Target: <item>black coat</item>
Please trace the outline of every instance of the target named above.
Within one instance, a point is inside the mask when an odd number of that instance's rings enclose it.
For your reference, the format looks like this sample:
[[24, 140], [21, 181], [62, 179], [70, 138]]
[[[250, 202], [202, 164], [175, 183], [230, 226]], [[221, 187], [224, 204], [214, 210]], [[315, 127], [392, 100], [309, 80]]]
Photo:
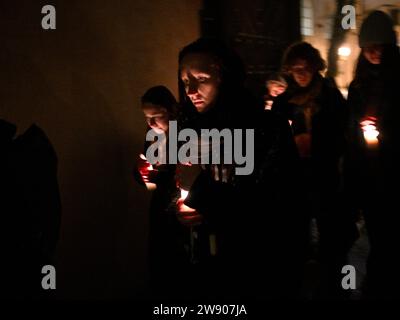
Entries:
[[[398, 271], [400, 267], [397, 255], [399, 245], [398, 228], [400, 221], [400, 212], [398, 204], [398, 183], [400, 176], [400, 138], [398, 126], [398, 119], [400, 119], [399, 96], [399, 85], [398, 76], [400, 72], [400, 60], [397, 47], [392, 49], [397, 52], [390, 64], [385, 66], [384, 59], [382, 65], [361, 64], [356, 79], [350, 84], [348, 100], [350, 112], [348, 127], [349, 144], [345, 159], [345, 184], [347, 192], [351, 196], [353, 209], [362, 210], [365, 220], [368, 233], [370, 248], [367, 264], [369, 294], [384, 298], [398, 299], [399, 295], [397, 289], [400, 283], [400, 279]], [[369, 147], [364, 138], [360, 123], [364, 118], [373, 116], [377, 118], [376, 123], [379, 134], [378, 138], [379, 142], [374, 148]]]
[[[399, 167], [400, 157], [398, 119], [400, 119], [400, 109], [398, 106], [399, 99], [398, 94], [400, 88], [398, 82], [391, 82], [389, 85], [385, 84], [378, 74], [371, 74], [371, 77], [367, 83], [352, 82], [350, 86], [348, 100], [350, 115], [347, 129], [348, 129], [349, 146], [347, 152], [346, 163], [346, 180], [348, 184], [348, 188], [354, 191], [357, 195], [358, 207], [362, 206], [370, 196], [378, 191], [378, 194], [386, 195], [393, 194], [393, 185], [397, 184], [400, 173]], [[377, 124], [379, 132], [379, 147], [375, 150], [371, 150], [366, 143], [363, 134], [360, 123], [364, 117], [370, 116], [371, 111], [377, 119]], [[381, 86], [381, 92], [373, 89], [378, 86]], [[374, 108], [373, 112], [370, 108], [372, 99]]]
[[[347, 107], [345, 99], [332, 81], [316, 75], [311, 87], [318, 81], [320, 84], [320, 89], [312, 101], [314, 108], [311, 118], [311, 128], [309, 132], [311, 135], [311, 162], [313, 174], [313, 178], [319, 185], [318, 189], [322, 186], [328, 187], [330, 191], [337, 188], [340, 181], [339, 162], [345, 151], [346, 140]], [[292, 127], [294, 135], [303, 133], [307, 133], [306, 123], [303, 107], [290, 102], [295, 100], [296, 95], [307, 94], [308, 88], [304, 89], [295, 86], [293, 90], [289, 90], [277, 99], [273, 107], [273, 111], [292, 121]]]
[[[156, 184], [156, 189], [152, 191], [148, 217], [149, 230], [148, 243], [148, 262], [150, 277], [150, 293], [152, 298], [180, 297], [185, 290], [184, 288], [186, 275], [184, 271], [190, 272], [190, 259], [188, 251], [185, 247], [189, 242], [189, 229], [181, 224], [178, 220], [176, 214], [176, 203], [180, 195], [179, 189], [177, 188], [175, 176], [176, 174], [176, 165], [169, 164], [153, 165], [153, 168], [159, 171], [151, 182]], [[134, 177], [139, 184], [146, 186], [136, 166], [133, 171]], [[143, 154], [145, 154], [150, 143], [146, 142], [144, 147]]]
[[[240, 294], [246, 296], [268, 294], [278, 296], [285, 293], [277, 292], [286, 285], [279, 282], [278, 278], [287, 280], [291, 287], [297, 284], [293, 277], [298, 277], [299, 265], [302, 257], [307, 236], [307, 226], [301, 212], [296, 211], [293, 205], [297, 202], [293, 179], [297, 173], [298, 157], [291, 132], [287, 121], [278, 115], [264, 111], [263, 104], [244, 91], [236, 90], [231, 96], [221, 101], [205, 114], [200, 114], [183, 123], [183, 127], [201, 128], [234, 129], [245, 128], [254, 129], [255, 137], [255, 167], [252, 174], [244, 176], [237, 175], [227, 183], [215, 181], [207, 165], [191, 188], [186, 204], [199, 210], [205, 217], [205, 222], [210, 232], [216, 235], [217, 243], [217, 266], [214, 272], [219, 275], [218, 281], [226, 294]], [[263, 292], [267, 286], [270, 290], [278, 290], [271, 293]], [[283, 275], [272, 279], [268, 276], [272, 274]], [[286, 294], [294, 293], [287, 289]], [[290, 265], [293, 269], [288, 271]]]
[[0, 245], [3, 263], [1, 269], [1, 274], [5, 276], [2, 289], [2, 295], [9, 297], [37, 297], [45, 291], [41, 288], [41, 268], [45, 265], [54, 263], [54, 257], [59, 235], [61, 208], [57, 179], [57, 158], [54, 150], [44, 132], [34, 124], [21, 136], [15, 137], [17, 127], [0, 119], [0, 211], [2, 219], [0, 237]]
[[[358, 232], [355, 222], [357, 217], [356, 212], [351, 210], [343, 185], [342, 162], [346, 148], [346, 126], [348, 114], [346, 102], [339, 90], [331, 80], [316, 76], [308, 88], [301, 88], [293, 86], [274, 103], [272, 112], [280, 114], [292, 121], [292, 128], [294, 135], [305, 133], [311, 134], [311, 144], [310, 157], [306, 157], [301, 160], [300, 175], [295, 175], [298, 203], [297, 210], [303, 210], [304, 214], [310, 218], [316, 218], [320, 233], [319, 256], [324, 261], [342, 261], [358, 236]], [[311, 113], [306, 120], [304, 106], [311, 108]], [[300, 100], [304, 104], [297, 104]]]

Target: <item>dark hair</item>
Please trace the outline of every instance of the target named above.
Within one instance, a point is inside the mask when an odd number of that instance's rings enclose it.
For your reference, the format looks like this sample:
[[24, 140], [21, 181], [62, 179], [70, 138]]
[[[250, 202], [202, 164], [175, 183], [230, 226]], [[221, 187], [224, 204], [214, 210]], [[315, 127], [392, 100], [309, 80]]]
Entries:
[[[180, 70], [180, 65], [184, 57], [189, 54], [205, 54], [209, 55], [213, 58], [220, 69], [221, 82], [220, 89], [222, 95], [227, 89], [231, 90], [234, 88], [243, 86], [245, 78], [245, 70], [244, 65], [240, 57], [220, 40], [205, 38], [201, 38], [191, 43], [182, 49], [179, 54], [179, 68]], [[179, 90], [180, 102], [185, 101], [185, 92], [183, 84], [180, 78], [180, 74], [178, 74]]]
[[241, 59], [232, 49], [227, 46], [220, 40], [204, 38], [201, 38], [188, 45], [181, 50], [179, 54], [179, 65], [185, 56], [189, 54], [199, 53], [202, 54], [208, 54], [213, 57], [221, 69], [221, 75], [224, 81], [228, 81], [227, 80], [238, 83], [243, 83], [245, 79], [245, 70], [244, 65]]
[[390, 16], [383, 12], [378, 10], [375, 10], [369, 14], [367, 18], [362, 23], [359, 35], [359, 45], [361, 48], [366, 47], [370, 45], [376, 44], [385, 45], [397, 45], [397, 38], [396, 33], [394, 29], [394, 25], [393, 21]]
[[[400, 71], [400, 57], [399, 48], [395, 45], [384, 45], [383, 48], [381, 63], [377, 68], [381, 69], [384, 82], [389, 86], [396, 85], [398, 81], [398, 75]], [[370, 78], [370, 72], [374, 67], [368, 61], [364, 56], [362, 51], [359, 56], [355, 71], [354, 84], [358, 86], [362, 85], [368, 82]]]
[[301, 59], [306, 61], [311, 68], [313, 72], [320, 72], [326, 69], [326, 64], [324, 60], [321, 56], [319, 51], [310, 44], [306, 42], [299, 42], [293, 44], [287, 48], [284, 54], [282, 61], [282, 72], [288, 73], [291, 67], [295, 64], [297, 60]]
[[154, 105], [162, 106], [162, 107], [166, 108], [169, 113], [174, 113], [176, 108], [177, 102], [174, 96], [169, 90], [169, 89], [164, 86], [160, 85], [161, 86], [156, 86], [151, 88], [147, 90], [143, 96], [141, 97], [141, 101], [142, 105], [146, 103], [150, 103]]

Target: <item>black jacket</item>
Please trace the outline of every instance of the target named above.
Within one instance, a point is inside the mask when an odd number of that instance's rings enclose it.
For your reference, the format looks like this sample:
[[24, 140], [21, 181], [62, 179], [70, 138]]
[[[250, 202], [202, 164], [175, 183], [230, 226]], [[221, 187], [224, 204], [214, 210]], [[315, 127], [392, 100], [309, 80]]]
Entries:
[[[320, 177], [319, 181], [337, 185], [339, 172], [339, 161], [345, 152], [346, 140], [347, 107], [345, 99], [332, 81], [318, 76], [316, 76], [311, 85], [306, 89], [294, 87], [294, 90], [289, 90], [277, 99], [274, 105], [273, 111], [283, 116], [292, 121], [292, 127], [294, 135], [305, 133], [311, 133], [311, 162], [316, 176]], [[304, 110], [302, 106], [292, 102], [300, 95], [307, 95], [310, 88], [319, 85], [319, 87], [312, 99], [313, 109], [311, 117], [311, 128], [307, 128]], [[330, 177], [329, 181], [326, 179]]]
[[59, 235], [61, 208], [57, 179], [57, 158], [54, 150], [44, 132], [34, 124], [21, 136], [16, 137], [16, 127], [0, 119], [0, 211], [2, 219], [0, 237], [0, 244], [3, 260], [8, 262], [2, 265], [1, 274], [6, 275], [5, 284], [2, 290], [8, 297], [31, 297], [43, 291], [41, 287], [41, 268], [45, 265], [54, 263], [54, 257]]
[[[346, 174], [346, 180], [348, 184], [348, 188], [357, 193], [359, 203], [365, 203], [369, 196], [372, 194], [393, 194], [393, 185], [397, 183], [400, 172], [399, 168], [400, 158], [398, 119], [400, 119], [400, 109], [398, 106], [399, 82], [394, 80], [390, 81], [385, 80], [379, 70], [372, 68], [369, 74], [368, 81], [363, 82], [357, 81], [353, 81], [350, 86], [349, 91], [348, 102], [350, 113], [347, 129], [349, 142], [345, 164]], [[379, 147], [373, 151], [367, 145], [364, 138], [360, 123], [365, 117], [371, 115], [377, 118], [377, 128], [379, 131]]]
[[[255, 134], [254, 169], [253, 174], [241, 176], [237, 175], [226, 183], [214, 179], [207, 165], [191, 188], [186, 204], [199, 210], [205, 217], [204, 222], [217, 239], [217, 257], [222, 274], [219, 281], [226, 281], [225, 290], [234, 292], [238, 290], [244, 295], [259, 295], [265, 288], [265, 281], [269, 281], [268, 286], [275, 289], [281, 285], [267, 277], [268, 274], [285, 274], [285, 279], [292, 279], [298, 270], [296, 265], [301, 259], [307, 236], [307, 226], [301, 210], [296, 210], [296, 180], [295, 176], [298, 172], [298, 156], [288, 122], [279, 115], [263, 111], [263, 103], [256, 100], [244, 91], [235, 91], [225, 103], [214, 106], [209, 113], [203, 114], [185, 123], [186, 127], [207, 128], [253, 129]], [[295, 269], [289, 276], [285, 273], [289, 265]], [[281, 293], [273, 292], [277, 297]], [[295, 285], [293, 280], [289, 285]], [[252, 287], [252, 292], [246, 290]], [[235, 282], [231, 282], [234, 276]]]

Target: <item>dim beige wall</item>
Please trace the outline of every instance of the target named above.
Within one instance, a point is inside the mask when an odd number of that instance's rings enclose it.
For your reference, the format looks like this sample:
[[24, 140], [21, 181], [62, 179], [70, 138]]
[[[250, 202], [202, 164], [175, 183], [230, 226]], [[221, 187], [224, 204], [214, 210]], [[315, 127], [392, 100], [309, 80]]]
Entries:
[[[61, 297], [85, 298], [132, 297], [143, 292], [147, 278], [146, 262], [147, 214], [149, 194], [134, 182], [131, 175], [132, 166], [143, 145], [145, 125], [139, 106], [139, 98], [149, 86], [164, 84], [177, 93], [177, 57], [179, 49], [199, 36], [199, 20], [200, 0], [76, 1], [38, 1], [18, 0], [0, 4], [0, 33], [4, 47], [2, 53], [0, 117], [16, 124], [22, 133], [33, 121], [44, 129], [53, 143], [59, 157], [59, 180], [63, 210], [57, 269], [57, 294]], [[41, 6], [52, 3], [57, 9], [57, 31], [45, 31], [41, 29]]]

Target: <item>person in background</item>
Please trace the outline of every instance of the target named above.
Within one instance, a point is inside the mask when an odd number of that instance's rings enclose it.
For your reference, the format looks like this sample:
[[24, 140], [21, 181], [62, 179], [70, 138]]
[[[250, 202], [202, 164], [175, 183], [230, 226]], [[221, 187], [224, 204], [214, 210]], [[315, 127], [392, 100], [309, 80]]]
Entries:
[[365, 220], [370, 246], [370, 250], [367, 265], [367, 274], [364, 293], [366, 298], [399, 298], [400, 268], [398, 251], [399, 243], [398, 230], [400, 219], [400, 211], [397, 201], [398, 193], [395, 187], [398, 183], [400, 158], [398, 122], [400, 118], [399, 98], [400, 84], [399, 80], [400, 68], [400, 58], [396, 35], [391, 18], [381, 11], [374, 11], [363, 21], [359, 36], [359, 44], [361, 51], [356, 68], [355, 76], [349, 88], [348, 101], [350, 115], [348, 124], [349, 146], [345, 161], [345, 186], [354, 210], [361, 210]]
[[285, 52], [282, 63], [282, 71], [288, 75], [289, 86], [286, 92], [279, 97], [274, 104], [273, 111], [286, 117], [291, 123], [297, 148], [300, 155], [302, 176], [300, 184], [304, 207], [308, 214], [311, 227], [316, 225], [319, 236], [318, 247], [309, 249], [317, 251], [316, 257], [310, 256], [317, 260], [322, 271], [318, 287], [311, 289], [311, 299], [326, 299], [345, 298], [345, 291], [341, 288], [342, 268], [346, 263], [347, 254], [358, 234], [354, 218], [347, 209], [344, 199], [341, 181], [341, 171], [340, 166], [345, 148], [346, 103], [340, 92], [331, 80], [323, 78], [322, 73], [326, 67], [325, 62], [321, 57], [320, 52], [307, 42], [301, 42], [291, 45]]

